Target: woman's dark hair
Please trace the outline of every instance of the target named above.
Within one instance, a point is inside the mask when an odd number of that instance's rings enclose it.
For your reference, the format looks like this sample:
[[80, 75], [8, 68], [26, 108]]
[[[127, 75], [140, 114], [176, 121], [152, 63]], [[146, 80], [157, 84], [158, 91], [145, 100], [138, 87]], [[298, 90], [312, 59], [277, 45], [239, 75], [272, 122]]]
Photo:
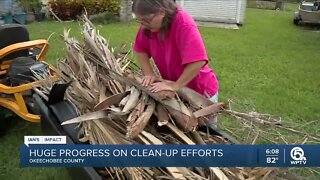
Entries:
[[[161, 32], [161, 36], [164, 38], [165, 33], [170, 27], [172, 21], [176, 14], [177, 14], [178, 10], [177, 3], [176, 5], [175, 0], [134, 0], [132, 8], [132, 11], [136, 14], [142, 15], [143, 16], [157, 13], [161, 10], [162, 10], [166, 13], [165, 14], [160, 31]], [[144, 30], [144, 34], [149, 35], [150, 34], [150, 30]]]

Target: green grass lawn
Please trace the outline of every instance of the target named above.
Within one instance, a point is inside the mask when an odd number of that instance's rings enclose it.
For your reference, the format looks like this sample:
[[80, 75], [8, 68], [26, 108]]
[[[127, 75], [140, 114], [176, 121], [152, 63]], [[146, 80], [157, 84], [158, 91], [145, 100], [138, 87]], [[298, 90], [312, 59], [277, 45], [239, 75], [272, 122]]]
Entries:
[[[267, 10], [247, 9], [245, 24], [238, 30], [231, 30], [201, 27], [200, 29], [210, 58], [210, 66], [214, 68], [220, 82], [220, 101], [232, 99], [236, 102], [240, 102], [258, 111], [283, 117], [285, 121], [303, 124], [307, 122], [320, 119], [320, 57], [319, 53], [320, 47], [320, 29], [297, 27], [293, 25], [292, 20], [294, 7], [290, 6], [289, 10], [281, 12]], [[65, 179], [69, 177], [64, 168], [19, 168], [19, 145], [23, 143], [23, 135], [41, 135], [39, 124], [34, 124], [12, 118], [13, 124], [5, 136], [0, 138], [0, 179]], [[71, 28], [71, 36], [80, 37], [80, 24], [73, 22], [67, 23], [49, 22], [34, 23], [28, 26], [29, 31], [32, 39], [47, 38], [52, 35], [49, 41], [50, 45], [47, 61], [54, 64], [59, 57], [65, 57], [65, 48], [61, 35], [64, 27]], [[134, 23], [126, 24], [97, 25], [102, 35], [110, 40], [111, 45], [118, 47], [122, 42], [129, 43], [133, 42], [138, 25]], [[320, 135], [319, 131], [320, 125], [318, 123], [304, 129], [305, 131]], [[313, 175], [308, 175], [305, 170], [305, 179], [317, 178]], [[219, 121], [230, 121], [226, 117]]]

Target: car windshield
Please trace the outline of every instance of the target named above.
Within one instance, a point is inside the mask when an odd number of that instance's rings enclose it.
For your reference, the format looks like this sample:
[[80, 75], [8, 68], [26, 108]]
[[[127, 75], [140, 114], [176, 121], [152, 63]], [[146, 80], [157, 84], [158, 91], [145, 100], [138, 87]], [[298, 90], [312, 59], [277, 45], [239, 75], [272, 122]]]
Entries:
[[300, 9], [308, 11], [318, 11], [320, 8], [319, 9], [320, 2], [318, 1], [312, 1], [314, 2], [308, 1], [309, 2], [303, 1], [300, 5]]

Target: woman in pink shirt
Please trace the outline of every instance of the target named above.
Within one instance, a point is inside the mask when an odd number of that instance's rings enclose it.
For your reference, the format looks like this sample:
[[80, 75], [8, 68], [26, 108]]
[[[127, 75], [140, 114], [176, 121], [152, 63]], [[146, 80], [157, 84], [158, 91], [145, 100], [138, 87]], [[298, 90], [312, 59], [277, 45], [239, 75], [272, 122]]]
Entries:
[[[196, 91], [202, 95], [209, 98], [213, 101], [217, 101], [218, 89], [218, 81], [212, 69], [207, 65], [208, 61], [208, 57], [199, 31], [195, 22], [189, 14], [182, 9], [172, 0], [135, 0], [133, 6], [133, 12], [135, 13], [137, 21], [141, 23], [133, 48], [137, 55], [137, 60], [144, 74], [142, 85], [147, 86], [151, 85], [151, 91], [156, 92], [164, 90], [177, 91], [182, 87], [186, 86]], [[152, 69], [150, 62], [150, 58], [152, 58], [160, 72], [162, 78], [170, 81], [159, 81]]]

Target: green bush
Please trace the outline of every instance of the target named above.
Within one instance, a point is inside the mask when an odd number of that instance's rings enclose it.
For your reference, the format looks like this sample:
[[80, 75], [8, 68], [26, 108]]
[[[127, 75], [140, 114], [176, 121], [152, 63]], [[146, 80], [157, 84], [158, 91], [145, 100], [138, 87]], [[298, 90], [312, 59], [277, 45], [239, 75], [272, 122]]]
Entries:
[[89, 16], [89, 18], [92, 22], [100, 24], [108, 24], [116, 22], [119, 22], [119, 16], [117, 16], [109, 12], [105, 12], [101, 13]]
[[49, 4], [53, 12], [62, 20], [73, 20], [78, 19], [78, 17], [82, 15], [86, 10], [88, 14], [89, 15], [98, 14], [103, 12], [107, 12], [116, 16], [118, 16], [120, 11], [120, 5], [119, 0], [50, 0]]
[[31, 12], [36, 13], [40, 12], [41, 8], [42, 5], [41, 0], [18, 0], [16, 1], [21, 8], [22, 6], [22, 8], [25, 12], [29, 13]]
[[120, 5], [119, 0], [80, 0], [80, 2], [86, 9], [89, 15], [94, 14], [96, 14], [107, 11], [108, 12], [118, 15], [119, 15], [120, 7]]

